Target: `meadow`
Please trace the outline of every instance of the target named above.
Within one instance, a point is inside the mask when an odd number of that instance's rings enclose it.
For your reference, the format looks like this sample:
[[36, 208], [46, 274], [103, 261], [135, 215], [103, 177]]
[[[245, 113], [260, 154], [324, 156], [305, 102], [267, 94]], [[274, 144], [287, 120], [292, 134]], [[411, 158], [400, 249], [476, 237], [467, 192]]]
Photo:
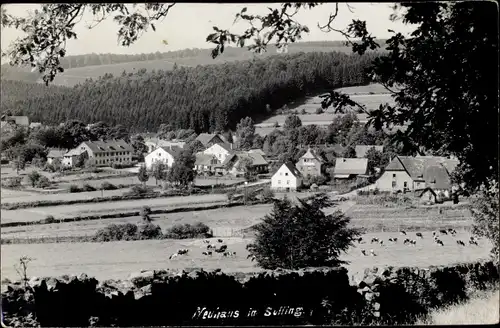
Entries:
[[[255, 272], [260, 270], [247, 256], [246, 246], [253, 239], [233, 237], [224, 239], [224, 243], [228, 245], [228, 251], [236, 252], [235, 256], [230, 258], [215, 254], [211, 257], [200, 254], [207, 248], [202, 239], [192, 240], [155, 240], [100, 243], [57, 243], [32, 245], [28, 244], [1, 245], [2, 251], [1, 265], [2, 269], [2, 278], [18, 279], [14, 266], [20, 257], [25, 255], [34, 259], [28, 266], [28, 276], [55, 276], [85, 273], [98, 279], [123, 279], [140, 270], [202, 268], [206, 270], [221, 268], [226, 272]], [[358, 277], [363, 274], [365, 268], [377, 266], [416, 266], [427, 267], [433, 265], [441, 265], [472, 261], [488, 257], [491, 244], [485, 240], [480, 240], [479, 246], [459, 246], [453, 239], [469, 239], [469, 233], [459, 232], [456, 237], [443, 236], [444, 246], [437, 245], [429, 238], [418, 240], [416, 246], [403, 245], [400, 240], [397, 244], [388, 244], [383, 246], [376, 244], [357, 244], [340, 257], [349, 262], [347, 266], [350, 276]], [[394, 233], [369, 233], [363, 236], [366, 240], [375, 237], [387, 240], [395, 235]], [[182, 247], [190, 250], [186, 256], [182, 256], [169, 260], [169, 256]], [[363, 256], [360, 249], [373, 249], [377, 256]], [[217, 243], [216, 239], [211, 242]]]

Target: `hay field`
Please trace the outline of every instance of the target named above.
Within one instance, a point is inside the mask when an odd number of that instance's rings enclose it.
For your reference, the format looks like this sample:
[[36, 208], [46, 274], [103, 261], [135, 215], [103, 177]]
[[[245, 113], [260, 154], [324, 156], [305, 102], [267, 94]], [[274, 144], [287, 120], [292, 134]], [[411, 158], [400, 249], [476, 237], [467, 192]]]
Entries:
[[[201, 254], [207, 245], [201, 240], [156, 240], [101, 243], [59, 243], [31, 245], [27, 244], [1, 245], [1, 268], [2, 278], [17, 279], [14, 266], [20, 257], [25, 255], [36, 259], [29, 264], [28, 272], [29, 276], [54, 276], [85, 273], [98, 279], [124, 279], [131, 273], [146, 269], [162, 269], [203, 268], [207, 270], [221, 268], [225, 271], [253, 272], [258, 270], [254, 263], [247, 259], [246, 246], [252, 239], [235, 238], [223, 238], [230, 251], [236, 251], [235, 258], [224, 258], [218, 254], [208, 257]], [[351, 262], [347, 267], [351, 276], [361, 275], [365, 268], [376, 266], [419, 266], [442, 265], [472, 261], [488, 257], [491, 244], [485, 240], [481, 240], [478, 246], [458, 246], [453, 239], [459, 238], [464, 240], [468, 239], [469, 233], [460, 233], [455, 237], [443, 237], [444, 246], [438, 246], [426, 235], [423, 240], [418, 240], [416, 246], [406, 246], [401, 243], [383, 246], [366, 244], [353, 247], [341, 258]], [[170, 260], [169, 256], [180, 248], [189, 248], [189, 255]], [[369, 239], [374, 236], [386, 240], [395, 235], [392, 233], [365, 234], [364, 238]], [[374, 250], [377, 256], [363, 256], [360, 251], [361, 248]]]
[[48, 215], [52, 215], [57, 218], [90, 215], [95, 215], [113, 212], [125, 212], [139, 210], [144, 206], [150, 206], [152, 210], [163, 208], [169, 208], [177, 206], [185, 207], [188, 206], [198, 206], [202, 204], [214, 204], [228, 201], [226, 194], [207, 194], [201, 195], [182, 196], [148, 199], [95, 203], [90, 203], [67, 205], [40, 207], [12, 210], [1, 210], [1, 219], [2, 223], [19, 221], [28, 222], [43, 219]]

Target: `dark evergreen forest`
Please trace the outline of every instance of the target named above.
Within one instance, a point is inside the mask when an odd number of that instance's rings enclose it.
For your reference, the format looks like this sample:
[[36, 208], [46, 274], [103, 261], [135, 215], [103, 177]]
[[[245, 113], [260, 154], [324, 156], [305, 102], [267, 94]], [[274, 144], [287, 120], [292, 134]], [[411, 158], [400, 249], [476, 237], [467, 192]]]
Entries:
[[239, 120], [247, 116], [254, 118], [265, 117], [273, 110], [311, 93], [316, 93], [326, 89], [367, 84], [369, 80], [363, 72], [378, 54], [372, 53], [363, 56], [334, 52], [311, 52], [283, 55], [276, 55], [265, 58], [188, 68], [182, 67], [169, 71], [160, 70], [148, 72], [144, 69], [136, 73], [125, 73], [117, 77], [107, 74], [97, 80], [88, 80], [83, 84], [70, 88], [40, 85], [2, 80], [2, 112], [9, 111], [14, 114], [29, 115], [32, 121], [40, 121], [46, 124], [57, 124], [74, 118], [87, 123], [104, 121], [111, 125], [121, 124], [135, 131], [156, 131], [161, 123], [171, 124], [174, 128], [193, 129], [197, 132], [234, 129]]

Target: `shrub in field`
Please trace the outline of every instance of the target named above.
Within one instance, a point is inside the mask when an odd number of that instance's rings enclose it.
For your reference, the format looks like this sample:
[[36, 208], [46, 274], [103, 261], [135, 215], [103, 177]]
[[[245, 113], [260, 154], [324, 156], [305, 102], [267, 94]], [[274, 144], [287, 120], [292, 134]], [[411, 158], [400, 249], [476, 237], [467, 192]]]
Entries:
[[142, 225], [139, 231], [138, 232], [138, 239], [144, 240], [153, 239], [161, 239], [163, 236], [162, 230], [161, 230], [160, 226], [149, 223]]
[[137, 239], [137, 235], [138, 229], [137, 225], [129, 223], [125, 224], [119, 224], [121, 225], [114, 224], [108, 225], [108, 226], [97, 231], [93, 237], [93, 241], [100, 242], [104, 242], [124, 240], [133, 240]]
[[14, 177], [6, 179], [5, 178], [5, 182], [2, 182], [2, 186], [4, 187], [11, 188], [16, 188], [21, 186], [22, 182], [22, 178], [20, 177]]
[[96, 191], [96, 188], [91, 185], [87, 184], [84, 184], [82, 190], [86, 192]]
[[262, 190], [262, 196], [263, 200], [270, 200], [274, 198], [275, 196], [274, 192], [269, 188], [267, 187]]
[[324, 111], [322, 107], [318, 107], [315, 111], [316, 114], [320, 114], [324, 113]]
[[55, 216], [49, 215], [44, 219], [44, 223], [48, 224], [53, 223], [57, 222], [56, 221], [54, 217]]
[[79, 186], [72, 184], [71, 186], [70, 184], [69, 191], [71, 193], [77, 193], [82, 191], [82, 190]]
[[346, 252], [353, 244], [353, 240], [361, 234], [360, 230], [348, 227], [350, 220], [340, 210], [326, 216], [322, 208], [332, 207], [333, 203], [326, 194], [322, 194], [307, 202], [299, 199], [299, 205], [294, 205], [288, 199], [282, 200], [275, 200], [272, 212], [263, 219], [262, 223], [255, 226], [255, 242], [247, 246], [248, 251], [255, 257], [259, 265], [265, 269], [274, 269], [278, 268], [293, 269], [322, 266], [336, 267], [344, 263], [339, 257], [341, 252]]
[[50, 187], [51, 183], [47, 177], [45, 176], [40, 176], [36, 182], [35, 186], [38, 188], [46, 188]]
[[104, 190], [116, 190], [117, 188], [116, 186], [112, 184], [107, 181], [105, 181], [101, 183], [101, 189]]
[[151, 222], [150, 214], [152, 213], [151, 208], [148, 206], [143, 206], [143, 208], [141, 210], [140, 214], [144, 222]]
[[149, 194], [153, 194], [155, 193], [153, 188], [145, 185], [134, 185], [129, 191], [124, 193], [125, 196], [141, 196]]
[[41, 174], [36, 171], [32, 171], [32, 172], [28, 174], [27, 178], [29, 182], [32, 187], [35, 187], [37, 183], [41, 176]]
[[177, 239], [200, 238], [208, 238], [212, 237], [211, 231], [209, 227], [200, 222], [193, 225], [189, 224], [177, 224], [167, 230], [164, 235], [164, 238], [173, 239]]

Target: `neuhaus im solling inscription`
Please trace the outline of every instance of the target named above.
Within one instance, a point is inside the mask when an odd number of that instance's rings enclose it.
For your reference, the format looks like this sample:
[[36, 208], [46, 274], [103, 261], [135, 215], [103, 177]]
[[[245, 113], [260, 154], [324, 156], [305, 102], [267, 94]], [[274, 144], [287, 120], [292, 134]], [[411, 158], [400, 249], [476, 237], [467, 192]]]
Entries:
[[298, 318], [304, 316], [304, 311], [303, 307], [281, 306], [277, 308], [270, 307], [266, 307], [263, 311], [251, 308], [245, 311], [239, 310], [229, 310], [221, 309], [218, 307], [215, 309], [209, 309], [205, 307], [198, 307], [192, 318], [195, 319], [200, 319], [204, 320], [209, 319], [237, 319], [241, 317], [255, 317], [262, 316], [266, 317], [289, 316], [293, 316]]

